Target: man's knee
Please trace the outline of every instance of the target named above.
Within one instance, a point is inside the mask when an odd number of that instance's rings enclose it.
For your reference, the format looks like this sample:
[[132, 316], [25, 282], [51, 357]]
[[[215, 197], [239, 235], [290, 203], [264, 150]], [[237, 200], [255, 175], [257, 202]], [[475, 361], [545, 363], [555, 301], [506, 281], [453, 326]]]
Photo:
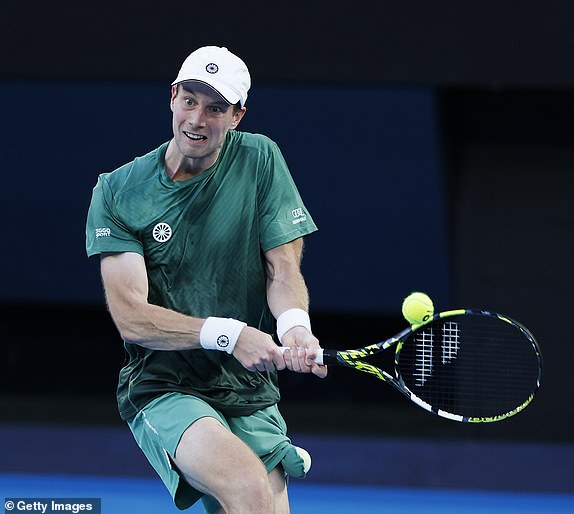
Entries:
[[266, 472], [263, 467], [264, 473], [254, 473], [246, 474], [238, 473], [243, 476], [234, 483], [234, 491], [233, 496], [239, 504], [244, 506], [246, 512], [259, 513], [268, 513], [273, 512], [273, 492]]

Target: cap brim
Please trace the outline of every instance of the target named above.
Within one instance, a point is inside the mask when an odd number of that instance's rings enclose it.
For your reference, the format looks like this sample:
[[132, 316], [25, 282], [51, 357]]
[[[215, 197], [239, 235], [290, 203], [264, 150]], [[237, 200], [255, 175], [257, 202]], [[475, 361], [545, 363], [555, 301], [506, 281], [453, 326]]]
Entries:
[[195, 82], [207, 86], [211, 90], [215, 92], [227, 102], [232, 105], [234, 105], [241, 101], [240, 97], [235, 91], [225, 84], [217, 81], [216, 80], [206, 81], [204, 77], [196, 77], [192, 76], [183, 78], [179, 77], [171, 84], [174, 85], [186, 82]]

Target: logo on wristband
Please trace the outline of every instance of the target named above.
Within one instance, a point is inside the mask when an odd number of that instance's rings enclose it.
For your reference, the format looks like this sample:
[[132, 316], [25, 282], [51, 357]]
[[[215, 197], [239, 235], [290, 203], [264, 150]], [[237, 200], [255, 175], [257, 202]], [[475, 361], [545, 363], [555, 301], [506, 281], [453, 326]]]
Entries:
[[221, 335], [217, 338], [216, 343], [219, 348], [226, 348], [229, 346], [230, 342], [229, 337], [226, 335]]

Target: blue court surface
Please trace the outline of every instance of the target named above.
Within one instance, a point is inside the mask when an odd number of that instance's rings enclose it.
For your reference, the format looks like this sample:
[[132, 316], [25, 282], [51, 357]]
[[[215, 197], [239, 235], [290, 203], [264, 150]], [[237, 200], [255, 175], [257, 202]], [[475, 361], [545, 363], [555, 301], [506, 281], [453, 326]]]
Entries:
[[[574, 513], [574, 494], [484, 492], [415, 488], [393, 488], [361, 486], [312, 484], [308, 482], [293, 481], [290, 486], [291, 510], [293, 514], [345, 514], [349, 513], [438, 514], [460, 513], [471, 514], [477, 513], [502, 514], [570, 514]], [[140, 478], [26, 474], [0, 474], [0, 490], [5, 498], [101, 498], [102, 514], [167, 514], [181, 512], [174, 507], [167, 492], [159, 480], [152, 478]], [[185, 511], [191, 514], [203, 512], [201, 506], [197, 505]]]
[[[574, 446], [569, 444], [483, 442], [467, 440], [435, 440], [297, 435], [294, 441], [309, 450], [314, 459], [310, 475], [306, 480], [290, 480], [291, 514], [355, 514], [359, 513], [428, 514], [479, 514], [574, 514]], [[143, 456], [126, 427], [86, 426], [38, 426], [15, 424], [0, 426], [0, 498], [54, 498], [101, 498], [101, 514], [167, 514], [181, 512], [173, 504], [167, 490]], [[183, 512], [194, 514], [203, 512], [202, 505], [198, 504]], [[0, 511], [11, 514], [18, 513], [17, 509]]]

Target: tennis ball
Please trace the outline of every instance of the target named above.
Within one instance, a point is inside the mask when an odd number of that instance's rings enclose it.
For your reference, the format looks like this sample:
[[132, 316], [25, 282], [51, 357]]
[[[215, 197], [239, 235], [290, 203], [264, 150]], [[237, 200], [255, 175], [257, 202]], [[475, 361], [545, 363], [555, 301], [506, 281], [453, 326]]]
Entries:
[[402, 306], [402, 313], [406, 320], [412, 325], [418, 325], [426, 322], [434, 315], [434, 308], [433, 303], [429, 296], [421, 292], [413, 292], [404, 299]]

